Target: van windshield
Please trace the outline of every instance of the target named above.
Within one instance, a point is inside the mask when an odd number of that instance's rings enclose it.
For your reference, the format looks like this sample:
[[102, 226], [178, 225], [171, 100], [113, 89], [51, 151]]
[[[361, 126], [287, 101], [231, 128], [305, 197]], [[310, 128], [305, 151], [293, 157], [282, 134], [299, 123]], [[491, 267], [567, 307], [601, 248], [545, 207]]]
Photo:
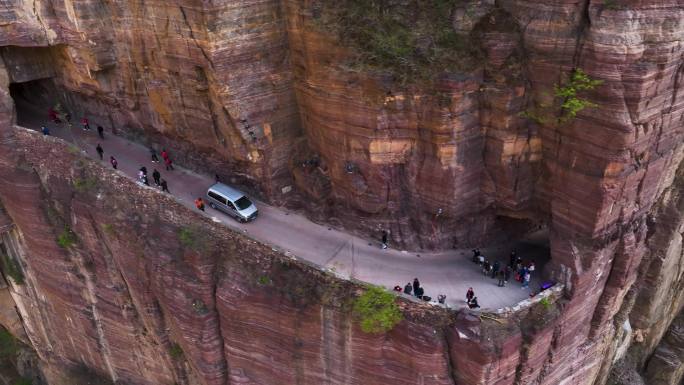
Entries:
[[243, 210], [251, 206], [253, 204], [252, 203], [247, 197], [243, 196], [235, 202], [235, 203], [239, 210]]

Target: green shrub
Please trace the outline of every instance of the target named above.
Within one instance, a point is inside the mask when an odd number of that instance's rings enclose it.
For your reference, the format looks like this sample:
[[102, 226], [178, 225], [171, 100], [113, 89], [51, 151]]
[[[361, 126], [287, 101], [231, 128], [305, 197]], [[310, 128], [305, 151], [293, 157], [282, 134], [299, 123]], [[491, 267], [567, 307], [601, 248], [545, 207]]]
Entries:
[[16, 357], [20, 347], [19, 343], [16, 339], [10, 332], [3, 328], [0, 328], [0, 360], [6, 359], [10, 359]]
[[561, 111], [561, 116], [557, 118], [553, 115], [552, 105], [541, 105], [531, 110], [527, 110], [520, 113], [520, 116], [534, 121], [540, 124], [544, 124], [554, 122], [561, 123], [565, 123], [575, 118], [578, 113], [586, 108], [595, 108], [599, 106], [580, 96], [580, 92], [594, 89], [604, 81], [590, 78], [583, 70], [578, 68], [571, 73], [569, 81], [564, 85], [554, 85], [554, 101], [553, 105], [560, 105]]
[[195, 246], [196, 242], [196, 238], [195, 233], [191, 228], [187, 227], [184, 227], [179, 230], [178, 234], [178, 238], [181, 244], [186, 247], [191, 248]]
[[552, 307], [552, 303], [549, 301], [548, 297], [544, 297], [538, 302], [547, 310], [548, 310]]
[[11, 277], [14, 282], [19, 285], [24, 283], [24, 276], [21, 268], [18, 262], [12, 258], [8, 255], [0, 255], [0, 263], [3, 271], [7, 276]]
[[257, 281], [261, 285], [269, 285], [271, 282], [270, 278], [267, 276], [260, 276]]
[[71, 229], [67, 226], [65, 226], [64, 230], [58, 235], [57, 240], [58, 245], [62, 248], [66, 249], [70, 248], [75, 244], [77, 240], [76, 236]]
[[401, 321], [403, 317], [401, 312], [395, 301], [396, 301], [395, 295], [377, 286], [369, 286], [366, 291], [354, 301], [353, 308], [354, 313], [360, 320], [360, 326], [363, 331], [367, 333], [385, 333], [392, 329], [395, 325]]
[[101, 225], [103, 230], [106, 234], [111, 235], [114, 233], [114, 228], [112, 224], [106, 223]]
[[561, 87], [557, 85], [555, 88], [555, 96], [562, 100], [561, 109], [562, 109], [561, 124], [576, 117], [577, 113], [586, 108], [594, 108], [598, 105], [578, 96], [578, 92], [593, 89], [597, 86], [603, 83], [603, 81], [591, 79], [583, 70], [578, 68], [573, 71], [571, 75], [570, 80], [567, 84]]
[[369, 68], [388, 72], [403, 83], [427, 80], [442, 71], [459, 71], [473, 64], [478, 56], [477, 44], [472, 44], [469, 37], [458, 34], [452, 24], [451, 16], [455, 7], [461, 0], [434, 0], [427, 2], [414, 2], [404, 3], [385, 0], [340, 0], [314, 2], [313, 16], [318, 27], [327, 32], [331, 31], [346, 45], [352, 48], [357, 55], [351, 67]]
[[17, 380], [12, 384], [15, 385], [32, 385], [32, 380], [25, 378], [21, 378]]
[[98, 182], [97, 179], [93, 178], [74, 178], [73, 183], [72, 183], [75, 190], [79, 191], [80, 192], [84, 192], [92, 190], [97, 187]]
[[183, 355], [184, 353], [180, 345], [176, 343], [172, 343], [170, 348], [169, 350], [169, 354], [173, 360], [180, 359]]

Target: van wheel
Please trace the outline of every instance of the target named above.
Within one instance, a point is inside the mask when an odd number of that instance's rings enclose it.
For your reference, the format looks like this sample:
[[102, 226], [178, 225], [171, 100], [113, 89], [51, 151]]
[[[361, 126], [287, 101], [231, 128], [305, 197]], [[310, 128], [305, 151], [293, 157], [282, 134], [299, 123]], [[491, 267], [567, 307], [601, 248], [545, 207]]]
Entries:
[[216, 206], [211, 202], [210, 201], [209, 205], [212, 209], [216, 209]]
[[241, 223], [245, 223], [247, 222], [244, 218], [240, 218], [237, 220]]

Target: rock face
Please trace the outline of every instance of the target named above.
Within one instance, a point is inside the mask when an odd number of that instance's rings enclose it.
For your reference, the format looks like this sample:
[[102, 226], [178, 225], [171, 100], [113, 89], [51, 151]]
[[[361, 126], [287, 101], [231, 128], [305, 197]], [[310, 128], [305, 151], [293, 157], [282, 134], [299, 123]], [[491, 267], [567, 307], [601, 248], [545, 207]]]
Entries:
[[[10, 292], [28, 340], [40, 358], [42, 375], [50, 384], [73, 383], [80, 378], [135, 384], [381, 384], [583, 384], [624, 383], [675, 384], [682, 375], [676, 317], [684, 304], [682, 264], [684, 149], [682, 70], [684, 6], [676, 0], [552, 1], [444, 1], [444, 38], [422, 23], [428, 10], [410, 1], [380, 1], [378, 14], [408, 22], [410, 47], [402, 40], [380, 40], [369, 57], [353, 44], [355, 33], [332, 16], [353, 12], [354, 1], [324, 2], [309, 0], [252, 1], [0, 1], [0, 191], [2, 240], [26, 276], [24, 285], [11, 284]], [[537, 307], [499, 322], [403, 305], [407, 320], [386, 335], [376, 337], [360, 333], [343, 301], [357, 289], [199, 219], [183, 219], [183, 209], [144, 190], [133, 199], [125, 195], [130, 183], [68, 153], [60, 143], [14, 129], [13, 96], [52, 106], [58, 100], [74, 113], [139, 140], [172, 149], [181, 164], [212, 171], [252, 188], [269, 200], [310, 210], [312, 216], [369, 235], [388, 228], [393, 242], [415, 249], [477, 244], [494, 234], [513, 235], [541, 222], [551, 229], [549, 273], [566, 285], [564, 296], [550, 307]], [[581, 95], [594, 105], [569, 118], [554, 90], [565, 85], [576, 68], [603, 83]], [[189, 242], [187, 234], [217, 234], [210, 242]], [[12, 331], [13, 314], [3, 312], [1, 323]], [[470, 65], [461, 67], [447, 61], [458, 54]], [[429, 80], [405, 77], [429, 69]]]

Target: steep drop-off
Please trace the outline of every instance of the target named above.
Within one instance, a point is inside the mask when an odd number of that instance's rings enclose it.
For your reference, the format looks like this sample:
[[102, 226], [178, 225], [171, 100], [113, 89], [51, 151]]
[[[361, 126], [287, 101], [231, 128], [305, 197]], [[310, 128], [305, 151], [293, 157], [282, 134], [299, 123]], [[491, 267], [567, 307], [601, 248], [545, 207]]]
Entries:
[[[63, 374], [60, 363], [79, 364], [111, 380], [144, 384], [317, 383], [602, 384], [606, 382], [676, 384], [681, 378], [676, 317], [682, 303], [682, 205], [684, 142], [681, 86], [684, 32], [684, 6], [676, 1], [434, 1], [434, 10], [428, 2], [394, 1], [361, 2], [298, 0], [266, 1], [0, 1], [0, 140], [0, 199], [11, 227], [8, 237], [27, 279], [13, 288], [23, 327], [53, 383]], [[311, 216], [368, 235], [388, 228], [392, 242], [411, 248], [469, 246], [544, 222], [550, 229], [551, 262], [546, 270], [567, 288], [558, 306], [524, 316], [534, 328], [483, 325], [463, 314], [404, 323], [385, 337], [364, 336], [334, 300], [352, 293], [353, 288], [300, 265], [281, 268], [282, 256], [167, 206], [146, 190], [132, 197], [124, 179], [100, 176], [100, 170], [64, 153], [62, 145], [15, 130], [11, 90], [20, 86], [46, 107], [59, 101], [74, 113], [141, 141], [171, 148], [181, 164], [212, 171], [253, 189], [272, 201], [308, 210]], [[565, 121], [556, 92], [577, 68], [603, 83], [582, 95], [596, 105]], [[195, 251], [178, 242], [180, 229], [200, 225], [213, 248]], [[67, 225], [79, 235], [72, 247], [60, 248], [57, 241]], [[263, 273], [288, 291], [257, 285]], [[292, 295], [290, 282], [301, 283], [307, 295]], [[97, 198], [102, 189], [114, 194], [114, 199]], [[175, 344], [180, 347], [183, 357], [170, 358]], [[350, 24], [349, 15], [365, 18]]]

